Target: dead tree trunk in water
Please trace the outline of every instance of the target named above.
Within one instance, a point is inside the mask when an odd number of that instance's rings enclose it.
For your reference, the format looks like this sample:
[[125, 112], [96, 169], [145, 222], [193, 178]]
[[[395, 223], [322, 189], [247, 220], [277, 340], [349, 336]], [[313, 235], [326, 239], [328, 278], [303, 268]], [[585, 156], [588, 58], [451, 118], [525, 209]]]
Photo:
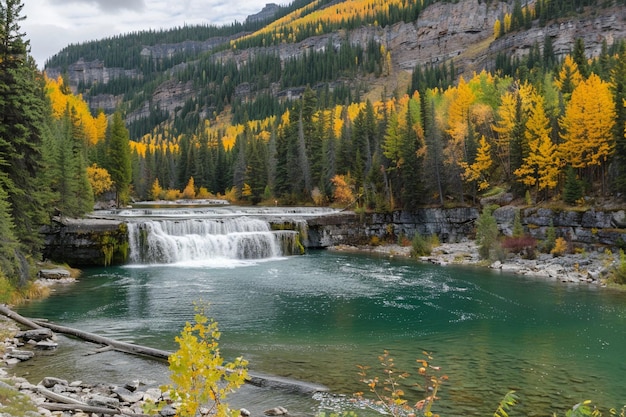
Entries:
[[4, 305], [0, 305], [0, 313], [23, 325], [34, 329], [44, 327], [48, 328], [55, 332], [70, 335], [97, 344], [109, 346], [115, 350], [127, 353], [149, 356], [155, 358], [163, 360], [167, 360], [172, 353], [167, 351], [152, 348], [119, 341], [87, 332], [38, 320], [30, 320], [14, 312]]

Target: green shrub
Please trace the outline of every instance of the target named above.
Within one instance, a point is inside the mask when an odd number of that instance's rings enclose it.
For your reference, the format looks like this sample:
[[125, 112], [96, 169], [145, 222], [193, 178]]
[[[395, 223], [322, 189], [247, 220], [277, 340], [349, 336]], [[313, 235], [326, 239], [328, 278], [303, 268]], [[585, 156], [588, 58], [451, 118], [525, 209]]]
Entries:
[[624, 250], [620, 250], [619, 255], [619, 259], [618, 263], [611, 272], [611, 281], [621, 285], [626, 285], [626, 255]]
[[492, 259], [492, 251], [495, 251], [499, 245], [498, 242], [498, 231], [496, 219], [493, 215], [493, 207], [485, 207], [482, 212], [477, 221], [476, 241], [479, 246], [479, 254], [482, 259]]
[[418, 233], [417, 232], [411, 242], [412, 249], [411, 252], [411, 256], [416, 257], [422, 256], [426, 256], [431, 254], [432, 248], [429, 241], [423, 236]]
[[542, 252], [547, 253], [551, 253], [556, 244], [556, 231], [552, 219], [549, 226], [546, 231], [546, 238], [543, 242], [540, 248]]

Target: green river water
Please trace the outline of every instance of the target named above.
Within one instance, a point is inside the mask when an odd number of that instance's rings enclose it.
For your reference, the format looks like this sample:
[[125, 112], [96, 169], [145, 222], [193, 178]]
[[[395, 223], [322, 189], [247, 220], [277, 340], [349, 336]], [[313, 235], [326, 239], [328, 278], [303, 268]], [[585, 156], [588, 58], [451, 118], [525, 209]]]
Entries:
[[[324, 384], [335, 394], [350, 394], [367, 388], [358, 381], [357, 365], [373, 365], [372, 372], [382, 376], [376, 369], [376, 359], [386, 348], [395, 359], [397, 366], [417, 375], [415, 359], [422, 357], [422, 351], [432, 352], [434, 362], [449, 377], [433, 410], [445, 416], [491, 415], [506, 392], [515, 389], [522, 400], [516, 408], [518, 415], [563, 415], [565, 409], [588, 398], [606, 408], [626, 405], [626, 292], [585, 285], [574, 285], [497, 273], [483, 269], [431, 266], [407, 260], [386, 259], [315, 250], [303, 256], [253, 261], [230, 261], [221, 263], [133, 266], [86, 270], [78, 283], [59, 288], [53, 296], [20, 308], [19, 313], [29, 317], [44, 317], [56, 323], [147, 346], [175, 350], [174, 337], [193, 316], [192, 302], [201, 300], [210, 303], [209, 313], [219, 324], [222, 335], [220, 345], [226, 358], [244, 355], [253, 371]], [[135, 378], [160, 384], [168, 378], [165, 364], [113, 352], [84, 356], [95, 346], [63, 337], [58, 351], [20, 366], [18, 371], [36, 380], [48, 374], [68, 379], [122, 383]], [[283, 404], [295, 414], [314, 414], [323, 406], [347, 409], [349, 401], [328, 396], [312, 398], [247, 387], [232, 399], [234, 405], [255, 411]], [[420, 392], [409, 390], [407, 396], [420, 400]]]

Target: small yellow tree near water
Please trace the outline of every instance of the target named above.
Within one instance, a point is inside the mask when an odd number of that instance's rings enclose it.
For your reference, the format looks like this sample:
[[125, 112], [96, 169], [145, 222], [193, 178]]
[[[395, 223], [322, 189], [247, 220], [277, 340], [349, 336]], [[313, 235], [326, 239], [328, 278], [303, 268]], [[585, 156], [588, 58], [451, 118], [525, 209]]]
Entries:
[[172, 400], [178, 403], [176, 407], [178, 417], [192, 417], [197, 415], [202, 407], [208, 408], [206, 414], [218, 417], [235, 417], [239, 415], [239, 410], [231, 410], [224, 400], [228, 395], [243, 384], [247, 377], [247, 361], [240, 357], [229, 363], [224, 363], [218, 345], [220, 334], [217, 323], [205, 316], [203, 307], [196, 307], [195, 323], [187, 322], [180, 335], [175, 338], [180, 348], [168, 358], [172, 385], [167, 387]]
[[432, 406], [437, 398], [438, 391], [442, 383], [449, 378], [445, 375], [439, 375], [441, 368], [432, 364], [432, 356], [427, 352], [423, 352], [424, 358], [415, 360], [419, 366], [418, 373], [424, 380], [423, 384], [416, 383], [411, 384], [423, 390], [426, 394], [425, 398], [412, 405], [408, 400], [402, 387], [407, 385], [406, 380], [410, 377], [409, 373], [399, 370], [396, 366], [393, 358], [386, 349], [383, 354], [378, 357], [384, 375], [382, 378], [368, 375], [369, 367], [358, 365], [360, 381], [366, 384], [375, 399], [369, 400], [362, 391], [355, 394], [356, 399], [374, 405], [384, 413], [396, 417], [413, 416], [422, 415], [428, 417], [439, 416], [431, 411]]

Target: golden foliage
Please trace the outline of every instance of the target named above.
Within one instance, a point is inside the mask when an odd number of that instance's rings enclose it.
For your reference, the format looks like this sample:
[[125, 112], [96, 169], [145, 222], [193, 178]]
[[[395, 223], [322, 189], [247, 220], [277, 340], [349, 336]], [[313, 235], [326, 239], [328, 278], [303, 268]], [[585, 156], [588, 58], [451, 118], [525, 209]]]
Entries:
[[335, 175], [331, 180], [334, 187], [333, 198], [335, 203], [344, 205], [351, 204], [354, 200], [354, 195], [351, 184], [352, 180], [349, 176]]
[[95, 163], [86, 169], [87, 173], [88, 180], [91, 186], [94, 196], [98, 196], [105, 192], [110, 190], [113, 185], [113, 182], [109, 173], [105, 168], [100, 167]]
[[559, 147], [559, 151], [564, 162], [575, 168], [583, 168], [591, 166], [598, 166], [604, 164], [613, 153], [615, 149], [615, 139], [612, 133], [616, 117], [616, 111], [609, 83], [603, 81], [595, 74], [591, 74], [589, 78], [583, 81], [575, 88], [567, 105], [563, 117], [558, 121], [564, 133], [561, 135], [563, 142]]
[[45, 87], [52, 106], [53, 117], [60, 119], [65, 116], [68, 111], [75, 129], [84, 135], [84, 140], [92, 146], [105, 139], [107, 120], [105, 115], [101, 112], [97, 117], [93, 117], [87, 103], [79, 96], [73, 95], [64, 85], [63, 80], [60, 76], [55, 80], [45, 76]]
[[152, 184], [150, 196], [154, 201], [162, 199], [164, 196], [164, 191], [159, 182], [159, 181], [157, 177]]
[[196, 195], [195, 189], [194, 178], [192, 177], [191, 176], [186, 186], [182, 192], [182, 198], [189, 199], [194, 199]]
[[569, 98], [569, 96], [572, 92], [582, 81], [582, 77], [579, 71], [578, 66], [571, 56], [568, 54], [565, 58], [557, 77], [555, 79], [555, 83], [557, 87], [566, 98]]
[[561, 256], [567, 252], [567, 248], [568, 248], [567, 242], [564, 238], [560, 237], [559, 237], [555, 239], [555, 244], [553, 248], [550, 252], [553, 256], [558, 257], [556, 256]]
[[491, 157], [491, 147], [483, 135], [480, 140], [475, 160], [471, 165], [466, 162], [461, 162], [460, 165], [464, 170], [463, 175], [464, 180], [468, 182], [473, 182], [478, 181], [478, 190], [484, 190], [489, 187], [489, 183], [486, 178], [487, 171], [491, 168], [493, 161]]

